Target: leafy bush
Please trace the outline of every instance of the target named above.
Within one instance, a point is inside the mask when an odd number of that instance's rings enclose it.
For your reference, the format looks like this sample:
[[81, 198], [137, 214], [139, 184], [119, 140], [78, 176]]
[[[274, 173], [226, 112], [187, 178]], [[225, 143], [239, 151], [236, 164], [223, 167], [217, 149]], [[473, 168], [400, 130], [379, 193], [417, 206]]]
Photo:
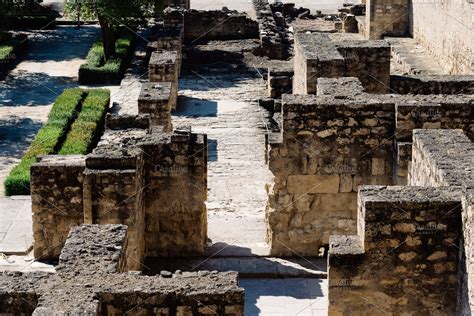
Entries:
[[109, 90], [104, 90], [96, 89], [94, 90], [90, 90], [86, 98], [83, 103], [82, 108], [75, 122], [73, 123], [65, 141], [59, 153], [60, 155], [77, 154], [88, 154], [96, 144], [100, 135], [106, 112], [110, 102], [110, 94]]
[[77, 110], [84, 96], [84, 91], [80, 89], [67, 89], [57, 98], [48, 116], [48, 121], [39, 131], [19, 165], [14, 168], [4, 182], [5, 190], [5, 195], [24, 195], [29, 194], [30, 172], [30, 166], [36, 162], [36, 157], [40, 155], [45, 155], [55, 153], [58, 149], [64, 139], [66, 133], [77, 112]]
[[103, 45], [101, 41], [94, 43], [87, 56], [87, 63], [80, 66], [79, 73], [79, 82], [82, 84], [92, 84], [109, 83], [116, 84], [120, 83], [127, 65], [129, 61], [133, 46], [134, 35], [129, 32], [117, 39], [116, 44], [116, 58], [111, 59], [104, 63], [104, 52]]

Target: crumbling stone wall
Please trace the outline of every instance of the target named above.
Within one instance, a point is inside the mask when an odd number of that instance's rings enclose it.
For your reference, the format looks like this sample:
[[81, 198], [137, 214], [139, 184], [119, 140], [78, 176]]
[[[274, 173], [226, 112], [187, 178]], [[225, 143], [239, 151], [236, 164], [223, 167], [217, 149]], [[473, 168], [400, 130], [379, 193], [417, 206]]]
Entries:
[[268, 96], [272, 98], [280, 98], [284, 94], [292, 94], [293, 88], [293, 82], [294, 70], [286, 68], [278, 66], [274, 67], [270, 67], [268, 71]]
[[197, 10], [187, 10], [184, 15], [184, 40], [189, 43], [213, 40], [228, 40], [247, 39], [258, 38], [259, 30], [258, 23], [250, 18], [244, 13], [240, 13], [236, 11], [222, 10], [213, 10], [209, 11]]
[[432, 76], [412, 75], [406, 76], [392, 75], [390, 81], [390, 88], [391, 92], [401, 94], [422, 94], [426, 95], [431, 94], [474, 94], [474, 76]]
[[172, 95], [173, 88], [173, 84], [170, 82], [166, 82], [162, 83], [143, 83], [140, 94], [138, 98], [138, 105], [139, 113], [145, 114], [143, 113], [149, 114], [150, 122], [150, 126], [162, 126], [165, 132], [171, 132], [173, 128], [172, 125], [171, 112], [172, 108], [176, 106], [177, 95]]
[[390, 85], [390, 47], [388, 43], [384, 41], [366, 41], [353, 34], [330, 34], [318, 33], [310, 34], [296, 33], [295, 40], [294, 73], [293, 94], [317, 94], [317, 79], [324, 77], [332, 78], [345, 77], [358, 77], [363, 86], [368, 93], [388, 93]]
[[327, 96], [282, 95], [282, 141], [269, 143], [269, 167], [274, 176], [273, 183], [270, 189], [266, 215], [268, 226], [268, 239], [273, 255], [292, 255], [292, 251], [304, 255], [318, 255], [319, 247], [327, 245], [331, 234], [342, 233], [356, 233], [356, 193], [360, 184], [392, 184], [392, 143], [390, 139], [394, 132], [395, 126], [394, 117], [395, 113], [394, 104], [372, 101], [368, 104], [367, 100], [344, 100]]
[[169, 101], [171, 109], [176, 109], [177, 103], [178, 87], [179, 71], [180, 69], [178, 61], [178, 52], [174, 51], [156, 51], [151, 54], [149, 65], [149, 81], [152, 83], [158, 82], [161, 83], [171, 82], [171, 87]]
[[271, 59], [282, 59], [286, 58], [288, 54], [286, 46], [288, 46], [286, 33], [284, 27], [284, 19], [275, 18], [268, 0], [252, 0], [255, 13], [258, 22], [260, 43], [260, 49], [256, 52], [264, 56], [267, 56]]
[[474, 224], [473, 217], [474, 168], [474, 144], [459, 130], [414, 130], [413, 159], [409, 177], [409, 185], [422, 185], [436, 187], [448, 187], [455, 188], [462, 196], [462, 202], [463, 238], [459, 247], [461, 249], [458, 276], [459, 281], [458, 306], [459, 313], [463, 315], [470, 314], [474, 309], [474, 262], [473, 257], [474, 241], [472, 230]]
[[412, 27], [411, 32], [414, 38], [422, 43], [429, 49], [431, 53], [439, 62], [446, 72], [453, 74], [474, 74], [474, 31], [472, 27], [474, 11], [474, 5], [472, 1], [464, 0], [424, 1], [413, 1], [411, 13], [412, 17]]
[[462, 236], [460, 195], [450, 189], [419, 187], [393, 187], [365, 186], [360, 189], [358, 204], [358, 234], [353, 236], [332, 236], [329, 253], [329, 315], [370, 315], [387, 314], [400, 315], [406, 313], [452, 315], [456, 314], [456, 300], [459, 283], [457, 274], [460, 251], [458, 246]]
[[207, 139], [205, 135], [191, 134], [189, 130], [183, 130], [164, 137], [162, 142], [157, 142], [152, 139], [145, 139], [142, 147], [147, 163], [144, 175], [146, 186], [144, 192], [144, 198], [146, 218], [145, 236], [146, 240], [146, 252], [148, 256], [156, 256], [161, 257], [191, 255], [203, 255], [207, 242], [207, 211], [205, 203], [207, 196]]
[[365, 29], [367, 33], [366, 36], [371, 39], [379, 39], [386, 35], [393, 36], [405, 36], [409, 34], [409, 29], [410, 13], [409, 15], [410, 4], [410, 0], [366, 0], [366, 22]]
[[43, 156], [38, 163], [32, 165], [31, 170], [31, 191], [33, 222], [34, 252], [35, 258], [43, 260], [57, 260], [68, 235], [69, 231], [72, 227], [80, 224], [84, 222], [83, 209], [83, 192], [82, 190], [84, 178], [83, 174], [85, 167], [85, 156], [55, 156]]
[[83, 225], [72, 229], [61, 255], [56, 274], [19, 272], [5, 273], [0, 277], [0, 314], [65, 315], [102, 315], [121, 314], [138, 315], [149, 314], [172, 315], [228, 315], [243, 316], [244, 304], [244, 290], [238, 287], [237, 273], [233, 272], [220, 273], [210, 272], [179, 273], [160, 276], [144, 276], [136, 272], [126, 273], [126, 261], [133, 259], [127, 256], [127, 227], [123, 225]]
[[318, 96], [283, 95], [281, 133], [269, 137], [269, 166], [275, 177], [269, 195], [269, 203], [267, 212], [268, 236], [274, 254], [288, 254], [283, 245], [307, 254], [317, 254], [317, 247], [327, 245], [329, 235], [339, 231], [355, 231], [356, 192], [360, 184], [406, 184], [411, 160], [412, 131], [416, 128], [444, 128], [448, 129], [462, 128], [469, 136], [473, 131], [472, 95], [413, 95], [366, 94], [358, 78], [319, 78], [317, 82]]

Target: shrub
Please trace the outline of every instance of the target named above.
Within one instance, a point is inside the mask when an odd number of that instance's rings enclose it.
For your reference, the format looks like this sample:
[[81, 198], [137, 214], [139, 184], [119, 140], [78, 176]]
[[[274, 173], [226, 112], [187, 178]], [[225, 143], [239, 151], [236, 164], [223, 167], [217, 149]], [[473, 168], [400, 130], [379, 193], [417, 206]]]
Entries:
[[40, 155], [45, 155], [55, 153], [62, 142], [68, 129], [76, 115], [79, 106], [84, 96], [84, 92], [80, 89], [67, 89], [57, 98], [48, 116], [48, 121], [40, 130], [33, 141], [28, 150], [23, 157], [21, 162], [11, 171], [9, 175], [4, 181], [5, 193], [7, 196], [16, 195], [25, 195], [29, 194], [30, 173], [30, 166], [36, 162], [36, 158]]
[[73, 123], [65, 141], [59, 153], [60, 155], [77, 154], [88, 154], [96, 144], [101, 133], [104, 120], [110, 101], [110, 92], [107, 90], [94, 89], [96, 90], [90, 90], [86, 98], [83, 103], [82, 108], [75, 122]]
[[117, 38], [116, 45], [116, 58], [111, 59], [104, 63], [104, 54], [103, 45], [101, 41], [94, 43], [87, 56], [87, 62], [80, 67], [79, 72], [79, 82], [82, 84], [98, 84], [105, 83], [116, 84], [120, 83], [127, 65], [129, 61], [133, 46], [134, 35], [129, 32]]

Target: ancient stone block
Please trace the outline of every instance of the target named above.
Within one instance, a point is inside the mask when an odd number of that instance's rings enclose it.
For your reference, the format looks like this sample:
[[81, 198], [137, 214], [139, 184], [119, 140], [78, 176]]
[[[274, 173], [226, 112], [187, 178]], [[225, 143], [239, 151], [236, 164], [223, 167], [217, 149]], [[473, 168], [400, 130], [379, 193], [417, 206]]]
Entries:
[[293, 175], [288, 177], [288, 182], [287, 187], [289, 192], [293, 194], [304, 194], [327, 193], [335, 193], [339, 192], [339, 175]]
[[[126, 273], [127, 247], [127, 227], [123, 225], [83, 225], [72, 229], [61, 255], [56, 273], [29, 273], [15, 272], [3, 274], [0, 280], [0, 314], [65, 315], [81, 314], [79, 315], [127, 314], [140, 315], [144, 314], [167, 315], [172, 311], [186, 315], [205, 314], [205, 307], [222, 316], [230, 305], [235, 316], [243, 316], [244, 292], [238, 285], [237, 273], [233, 272], [218, 273], [214, 272], [204, 274], [200, 273], [175, 274], [168, 278], [160, 276], [145, 276], [138, 273]], [[197, 300], [196, 293], [200, 293]]]
[[31, 189], [33, 220], [34, 254], [37, 259], [48, 260], [53, 260], [58, 258], [70, 229], [74, 226], [81, 224], [84, 220], [83, 211], [83, 172], [85, 168], [85, 156], [45, 156], [37, 163], [32, 165], [31, 170]]
[[151, 126], [163, 126], [165, 132], [169, 132], [172, 131], [171, 110], [176, 108], [177, 98], [177, 91], [173, 91], [176, 94], [172, 95], [172, 88], [172, 83], [167, 82], [163, 83], [151, 83], [143, 84], [138, 101], [139, 113], [149, 114]]
[[[386, 187], [366, 186], [359, 190], [359, 202], [358, 235], [350, 236], [331, 236], [329, 256], [329, 313], [368, 313], [389, 313], [398, 314], [405, 313], [440, 312], [448, 314], [455, 312], [457, 291], [457, 262], [460, 251], [457, 244], [461, 236], [461, 218], [460, 195], [451, 189], [439, 189], [423, 187]], [[425, 210], [436, 213], [436, 223], [445, 225], [446, 229], [437, 229], [428, 234], [421, 228], [431, 222], [431, 217], [424, 217]], [[415, 217], [422, 221], [416, 226], [411, 219]], [[448, 238], [453, 243], [445, 243]], [[444, 216], [450, 210], [450, 216]], [[449, 264], [451, 270], [446, 269]]]
[[345, 77], [358, 77], [366, 91], [370, 93], [387, 93], [389, 88], [390, 80], [390, 47], [385, 41], [364, 41], [355, 35], [351, 39], [348, 35], [319, 33], [309, 34], [298, 33], [295, 37], [294, 80], [293, 92], [296, 94], [317, 94], [317, 79], [324, 77], [332, 78]]

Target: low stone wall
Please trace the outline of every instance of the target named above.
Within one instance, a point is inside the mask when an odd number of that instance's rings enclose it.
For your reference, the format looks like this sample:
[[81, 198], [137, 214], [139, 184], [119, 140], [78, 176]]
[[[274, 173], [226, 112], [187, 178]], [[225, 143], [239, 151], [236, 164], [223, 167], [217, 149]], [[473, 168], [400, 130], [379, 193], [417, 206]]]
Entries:
[[269, 202], [267, 212], [268, 235], [274, 255], [289, 254], [283, 245], [301, 253], [316, 255], [318, 247], [327, 245], [329, 235], [334, 233], [355, 231], [355, 197], [359, 184], [406, 184], [411, 160], [411, 145], [413, 128], [461, 128], [469, 135], [473, 130], [472, 95], [437, 95], [415, 96], [380, 94], [366, 94], [358, 78], [319, 78], [317, 82], [318, 96], [283, 95], [281, 132], [269, 136], [269, 166], [274, 175], [273, 185], [269, 193]]
[[175, 109], [177, 104], [178, 86], [179, 71], [178, 54], [176, 51], [156, 51], [151, 54], [149, 65], [149, 81], [153, 83], [158, 82], [162, 83], [169, 82], [171, 83], [170, 96], [169, 101], [171, 109]]
[[269, 143], [269, 166], [274, 176], [273, 183], [270, 189], [266, 214], [268, 226], [268, 240], [271, 246], [271, 253], [278, 256], [291, 255], [295, 252], [301, 255], [318, 255], [319, 247], [327, 245], [331, 234], [344, 233], [356, 233], [356, 193], [360, 184], [392, 184], [392, 143], [390, 139], [395, 127], [394, 117], [395, 113], [394, 105], [374, 101], [367, 105], [367, 100], [342, 100], [326, 96], [307, 96], [283, 95], [282, 101], [283, 115], [283, 131], [281, 143]]
[[294, 77], [293, 88], [293, 93], [298, 94], [317, 94], [317, 79], [323, 77], [333, 78], [346, 77], [357, 77], [361, 81], [362, 85], [368, 93], [388, 93], [390, 85], [390, 47], [388, 43], [384, 41], [366, 41], [361, 39], [358, 35], [352, 34], [329, 34], [319, 33], [309, 34], [297, 33], [295, 37]]
[[291, 94], [293, 90], [293, 81], [294, 71], [291, 69], [282, 69], [278, 67], [271, 68], [270, 67], [268, 71], [268, 96], [271, 98], [280, 98], [284, 94]]
[[404, 94], [421, 94], [425, 95], [432, 94], [474, 94], [474, 76], [418, 76], [414, 75], [406, 76], [392, 75], [390, 79], [390, 88], [393, 93]]
[[144, 140], [142, 148], [147, 164], [144, 175], [145, 183], [144, 198], [146, 218], [145, 234], [147, 255], [161, 257], [203, 255], [207, 242], [207, 209], [205, 203], [207, 196], [207, 136], [199, 134], [193, 134], [185, 130], [181, 130], [165, 137], [159, 143], [151, 137]]
[[123, 225], [83, 225], [72, 229], [61, 255], [56, 274], [11, 272], [4, 274], [0, 280], [0, 314], [65, 315], [100, 315], [123, 314], [139, 315], [146, 314], [175, 315], [228, 315], [243, 316], [244, 304], [244, 290], [238, 286], [238, 277], [236, 272], [219, 273], [215, 272], [202, 272], [167, 274], [160, 276], [144, 276], [139, 273], [126, 273], [127, 249], [127, 227]]
[[258, 38], [259, 30], [257, 22], [251, 19], [244, 13], [240, 13], [236, 11], [213, 10], [209, 11], [195, 10], [187, 10], [184, 15], [184, 40], [189, 43], [200, 42], [205, 42], [211, 40], [228, 40], [247, 39]]
[[268, 0], [252, 0], [256, 16], [258, 23], [260, 43], [260, 50], [257, 50], [256, 53], [265, 56], [267, 56], [271, 59], [285, 59], [288, 54], [287, 50], [284, 45], [288, 45], [284, 28], [282, 25], [278, 26], [277, 20], [274, 16]]
[[458, 274], [458, 290], [457, 301], [459, 314], [468, 315], [474, 310], [474, 261], [472, 256], [474, 249], [474, 241], [472, 230], [474, 223], [473, 207], [474, 201], [474, 159], [474, 144], [459, 130], [414, 130], [413, 159], [410, 171], [409, 180], [409, 185], [423, 185], [431, 187], [446, 187], [455, 188], [462, 196], [462, 224], [463, 238], [459, 246], [461, 250]]
[[147, 59], [149, 60], [152, 52], [157, 51], [177, 51], [178, 76], [181, 72], [182, 60], [183, 58], [182, 47], [184, 39], [184, 31], [183, 27], [163, 28], [160, 26], [155, 26], [152, 31], [147, 48]]
[[409, 0], [388, 1], [386, 0], [367, 0], [366, 3], [367, 10], [366, 11], [366, 30], [368, 38], [373, 39], [380, 39], [384, 36], [398, 36], [402, 37], [408, 35], [409, 31], [410, 18], [409, 9], [411, 4]]
[[462, 236], [460, 195], [452, 190], [421, 187], [389, 187], [367, 186], [359, 190], [358, 234], [354, 236], [332, 236], [329, 253], [329, 315], [370, 315], [387, 314], [400, 315], [404, 313], [454, 315], [457, 309], [456, 299], [458, 294], [458, 267], [460, 251], [458, 246]]
[[165, 132], [171, 132], [173, 128], [172, 127], [171, 110], [176, 107], [177, 95], [172, 95], [173, 85], [169, 82], [162, 83], [147, 83], [143, 84], [138, 99], [138, 105], [139, 113], [148, 114], [150, 118], [150, 126], [162, 126]]
[[83, 190], [82, 190], [84, 178], [83, 174], [85, 167], [85, 156], [56, 156], [43, 156], [38, 163], [32, 165], [31, 170], [31, 193], [33, 220], [34, 255], [37, 260], [57, 260], [71, 228], [84, 222], [83, 209]]

